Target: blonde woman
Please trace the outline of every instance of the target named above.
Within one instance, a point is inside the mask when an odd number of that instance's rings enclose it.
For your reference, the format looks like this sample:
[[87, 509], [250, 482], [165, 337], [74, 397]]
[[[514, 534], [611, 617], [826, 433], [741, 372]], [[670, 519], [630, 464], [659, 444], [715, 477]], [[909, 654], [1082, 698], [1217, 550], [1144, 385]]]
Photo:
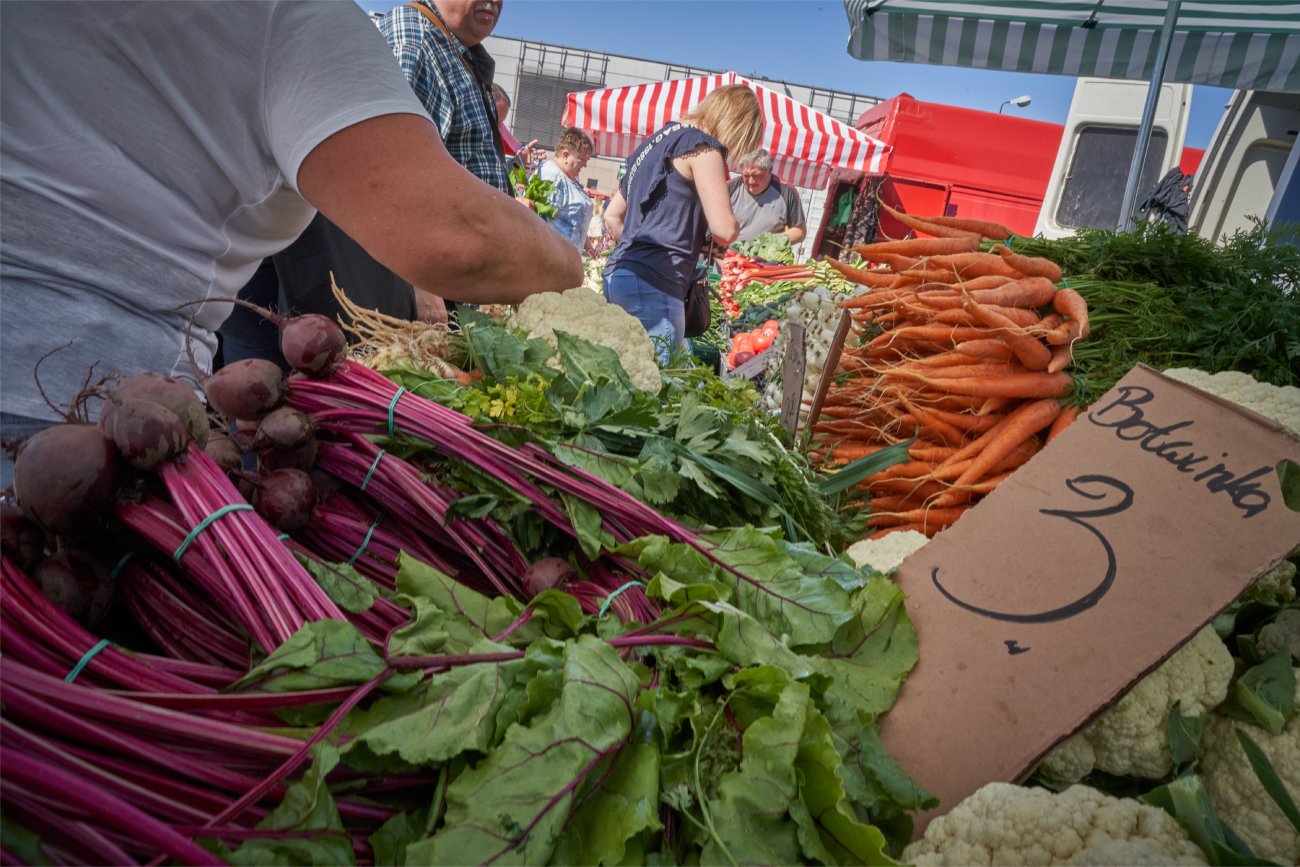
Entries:
[[617, 243], [604, 269], [605, 296], [640, 320], [659, 347], [660, 361], [667, 361], [673, 346], [684, 346], [684, 298], [709, 234], [717, 245], [730, 244], [741, 230], [732, 210], [727, 184], [727, 153], [746, 154], [759, 146], [765, 125], [756, 95], [744, 85], [728, 85], [713, 90], [688, 115], [661, 128], [629, 155], [627, 171], [605, 211], [605, 225]]

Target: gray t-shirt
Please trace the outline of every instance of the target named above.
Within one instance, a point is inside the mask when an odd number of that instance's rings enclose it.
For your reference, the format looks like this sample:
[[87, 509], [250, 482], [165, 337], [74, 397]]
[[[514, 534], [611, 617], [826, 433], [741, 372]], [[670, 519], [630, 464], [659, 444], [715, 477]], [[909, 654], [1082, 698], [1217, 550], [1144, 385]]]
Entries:
[[804, 227], [806, 222], [801, 202], [795, 189], [783, 184], [773, 176], [768, 187], [757, 196], [752, 195], [745, 189], [742, 178], [731, 179], [728, 186], [733, 210], [741, 228], [737, 241], [749, 241], [766, 232], [779, 232], [788, 227]]
[[26, 417], [56, 418], [37, 390], [36, 362], [42, 389], [55, 404], [68, 405], [89, 375], [151, 371], [189, 377], [184, 332], [193, 314], [193, 350], [200, 367], [207, 368], [215, 345], [213, 332], [231, 311], [227, 302], [178, 307], [185, 302], [234, 297], [263, 258], [289, 245], [315, 213], [296, 191], [297, 170], [308, 152], [331, 134], [365, 119], [396, 112], [426, 116], [380, 34], [356, 3], [90, 2], [7, 2], [0, 3], [0, 46], [6, 69], [0, 80], [0, 201], [0, 410]]

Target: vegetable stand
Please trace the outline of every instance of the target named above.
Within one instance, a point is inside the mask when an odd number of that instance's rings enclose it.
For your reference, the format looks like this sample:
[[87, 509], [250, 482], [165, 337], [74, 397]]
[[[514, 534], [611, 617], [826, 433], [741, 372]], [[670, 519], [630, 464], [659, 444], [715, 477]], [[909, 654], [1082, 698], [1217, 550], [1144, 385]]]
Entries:
[[[903, 856], [913, 814], [935, 804], [882, 749], [875, 730], [916, 661], [916, 638], [899, 588], [843, 553], [874, 529], [859, 482], [887, 473], [900, 482], [918, 444], [886, 445], [840, 474], [823, 474], [791, 435], [790, 416], [809, 409], [820, 383], [827, 408], [862, 371], [827, 361], [837, 325], [850, 310], [845, 360], [883, 334], [914, 327], [901, 301], [855, 308], [888, 273], [814, 263], [812, 282], [737, 289], [736, 298], [767, 292], [780, 330], [767, 355], [763, 393], [743, 376], [724, 378], [686, 358], [667, 371], [643, 367], [653, 348], [633, 339], [596, 292], [536, 299], [505, 322], [467, 311], [459, 334], [394, 335], [372, 321], [358, 353], [285, 378], [245, 369], [284, 403], [225, 404], [229, 416], [192, 430], [193, 406], [137, 407], [125, 381], [91, 388], [56, 433], [25, 450], [15, 504], [4, 504], [1, 710], [5, 849], [24, 861], [289, 863], [727, 861], [883, 863]], [[1295, 718], [1270, 685], [1285, 679], [1269, 650], [1294, 596], [1294, 571], [1215, 621], [1243, 662], [1230, 688], [1248, 717]], [[947, 415], [983, 417], [915, 399], [930, 372], [897, 374], [880, 354], [865, 359], [901, 414], [956, 425]], [[786, 426], [778, 420], [782, 389], [803, 359], [803, 399], [785, 396]], [[1112, 329], [1085, 282], [1094, 342]], [[1017, 255], [1068, 261], [1013, 240]], [[785, 350], [801, 327], [809, 334], [804, 352]], [[818, 452], [831, 448], [826, 429], [812, 431]], [[70, 503], [65, 483], [94, 497]], [[210, 388], [250, 398], [248, 385]], [[960, 472], [948, 487], [979, 487]], [[805, 416], [805, 431], [831, 419]]]

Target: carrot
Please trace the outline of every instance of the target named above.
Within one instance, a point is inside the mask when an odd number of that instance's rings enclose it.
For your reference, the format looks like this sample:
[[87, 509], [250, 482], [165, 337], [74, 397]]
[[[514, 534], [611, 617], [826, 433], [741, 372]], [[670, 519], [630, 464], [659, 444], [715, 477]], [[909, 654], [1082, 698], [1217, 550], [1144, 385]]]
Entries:
[[893, 280], [895, 275], [887, 273], [877, 273], [845, 264], [829, 256], [824, 256], [823, 260], [847, 279], [858, 284], [873, 287], [881, 287], [889, 285]]
[[954, 447], [937, 445], [926, 445], [922, 446], [914, 444], [908, 448], [908, 455], [910, 459], [931, 463], [942, 461], [955, 451]]
[[901, 340], [930, 340], [940, 343], [954, 344], [967, 340], [988, 337], [987, 329], [937, 324], [933, 325], [909, 326], [885, 332], [869, 341], [870, 346], [887, 346]]
[[1065, 320], [1045, 334], [1044, 338], [1049, 345], [1056, 346], [1068, 346], [1080, 337], [1080, 324], [1074, 320]]
[[1024, 276], [1033, 276], [1042, 277], [1056, 283], [1061, 281], [1062, 275], [1060, 267], [1050, 260], [1040, 257], [1028, 257], [1015, 253], [1004, 245], [999, 244], [994, 247], [994, 251], [1011, 267]]
[[917, 258], [903, 255], [888, 253], [881, 253], [876, 255], [874, 260], [888, 266], [896, 273], [917, 267], [921, 260]]
[[934, 480], [910, 478], [897, 478], [893, 479], [881, 479], [861, 486], [872, 493], [884, 493], [894, 495], [903, 495], [919, 497], [925, 499], [945, 492], [948, 488], [944, 483]]
[[879, 451], [888, 446], [884, 444], [871, 444], [854, 441], [845, 441], [835, 446], [829, 454], [828, 460], [835, 463], [848, 463]]
[[1051, 303], [1055, 288], [1051, 283], [1042, 278], [1026, 278], [1019, 281], [1014, 281], [993, 289], [977, 290], [968, 290], [964, 292], [920, 291], [916, 292], [916, 300], [928, 306], [942, 309], [963, 307], [964, 296], [968, 296], [980, 303], [1006, 307], [1037, 308]]
[[[1007, 472], [1022, 465], [1042, 448], [1038, 437], [1030, 437], [1012, 449], [1010, 453], [995, 464], [988, 472], [990, 474]], [[958, 478], [969, 469], [978, 455], [951, 463], [946, 462], [934, 471], [932, 480], [946, 484]], [[945, 493], [954, 495], [959, 492], [952, 489], [950, 484]], [[938, 502], [938, 496], [933, 501]]]
[[1009, 345], [1019, 361], [1029, 371], [1045, 371], [1051, 358], [1051, 350], [1036, 338], [1017, 330], [1017, 324], [990, 306], [981, 305], [973, 299], [968, 297], [965, 305], [983, 324], [1000, 330], [999, 336]]
[[957, 505], [943, 508], [926, 507], [895, 513], [877, 513], [873, 511], [867, 522], [867, 527], [896, 526], [902, 524], [919, 524], [928, 529], [932, 528], [937, 529], [951, 525], [968, 509], [967, 505]]
[[1086, 339], [1090, 333], [1088, 317], [1088, 306], [1086, 300], [1075, 290], [1066, 287], [1057, 291], [1052, 300], [1053, 308], [1064, 316], [1079, 323], [1079, 336]]
[[936, 238], [972, 238], [983, 239], [981, 232], [938, 224], [929, 219], [916, 217], [897, 210], [886, 203], [878, 200], [881, 207], [903, 224], [913, 230], [923, 232]]
[[1010, 348], [1005, 342], [997, 338], [983, 338], [971, 340], [956, 344], [953, 348], [953, 352], [970, 357], [990, 359], [1006, 359], [1012, 355]]
[[1071, 390], [1074, 380], [1066, 373], [1029, 372], [982, 378], [952, 379], [938, 379], [914, 373], [914, 377], [932, 388], [943, 392], [981, 397], [1005, 396], [1025, 399], [1064, 398]]
[[978, 233], [985, 238], [996, 240], [1008, 240], [1012, 234], [1011, 230], [1003, 225], [995, 222], [964, 218], [945, 216], [936, 216], [924, 218], [936, 225], [949, 228]]
[[889, 254], [918, 257], [938, 255], [948, 255], [979, 250], [979, 240], [972, 238], [933, 238], [927, 239], [916, 238], [906, 240], [854, 245], [851, 249], [868, 261], [880, 254]]
[[1005, 276], [1009, 278], [1018, 278], [1022, 276], [1000, 257], [992, 253], [976, 252], [970, 252], [954, 255], [930, 257], [924, 261], [924, 268], [931, 269], [950, 270], [961, 276], [977, 277], [984, 276]]
[[938, 437], [949, 446], [958, 447], [966, 441], [966, 436], [961, 430], [947, 422], [936, 412], [932, 412], [927, 409], [916, 406], [899, 392], [898, 399], [911, 413], [929, 433]]
[[973, 291], [997, 288], [1013, 281], [1013, 278], [999, 275], [985, 275], [962, 281], [953, 282], [949, 281], [922, 285], [917, 287], [917, 291], [936, 290], [949, 290], [959, 293], [962, 289]]
[[1045, 444], [1048, 444], [1075, 421], [1080, 413], [1080, 406], [1073, 404], [1062, 406], [1061, 412], [1053, 422], [1049, 428], [1045, 438]]
[[1073, 342], [1060, 345], [1052, 348], [1047, 366], [1046, 371], [1050, 373], [1057, 373], [1063, 371], [1072, 364], [1073, 358]]
[[1014, 399], [1005, 397], [990, 397], [984, 399], [977, 411], [976, 414], [981, 416], [997, 414], [1001, 413], [1006, 407], [1012, 403]]
[[924, 376], [938, 380], [959, 379], [968, 379], [974, 377], [994, 377], [1009, 374], [1026, 372], [1025, 368], [1016, 362], [996, 361], [979, 361], [962, 365], [942, 366], [917, 370], [909, 362], [890, 366], [880, 371], [880, 376], [886, 379], [903, 377], [912, 378]]
[[[1027, 328], [1041, 323], [1041, 319], [1033, 308], [1004, 307], [993, 305], [986, 305], [1014, 323], [1018, 326]], [[935, 312], [934, 321], [949, 324], [983, 325], [972, 312], [959, 308], [946, 308]]]
[[[989, 437], [972, 461], [953, 483], [953, 487], [960, 487], [979, 480], [1023, 443], [1053, 422], [1061, 411], [1061, 404], [1053, 398], [1026, 402], [1012, 411], [995, 433]], [[935, 500], [935, 505], [945, 505], [945, 497], [942, 495]]]

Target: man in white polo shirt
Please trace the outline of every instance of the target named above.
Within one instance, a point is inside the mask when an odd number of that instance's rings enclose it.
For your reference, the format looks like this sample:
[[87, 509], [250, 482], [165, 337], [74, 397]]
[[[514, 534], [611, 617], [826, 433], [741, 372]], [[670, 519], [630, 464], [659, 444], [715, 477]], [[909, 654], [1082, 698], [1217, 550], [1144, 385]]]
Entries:
[[794, 188], [782, 183], [772, 175], [772, 162], [770, 153], [761, 148], [741, 157], [738, 162], [740, 177], [729, 181], [729, 191], [733, 211], [741, 227], [738, 241], [749, 241], [766, 232], [786, 234], [793, 246], [806, 237], [806, 221], [801, 203]]

